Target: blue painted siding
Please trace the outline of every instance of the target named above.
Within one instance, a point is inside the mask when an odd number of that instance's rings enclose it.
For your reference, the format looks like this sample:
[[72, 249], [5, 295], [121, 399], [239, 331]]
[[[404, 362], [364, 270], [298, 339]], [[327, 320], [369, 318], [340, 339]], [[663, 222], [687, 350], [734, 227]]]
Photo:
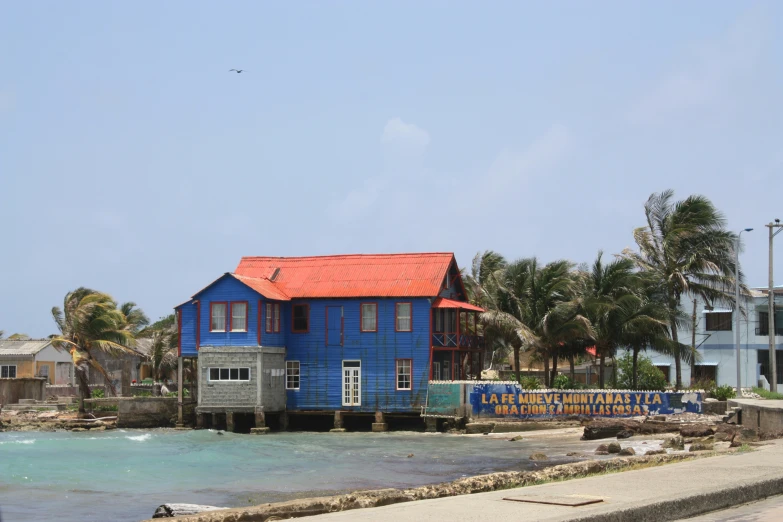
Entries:
[[177, 310], [181, 310], [181, 319], [182, 323], [181, 330], [181, 344], [182, 356], [189, 357], [197, 356], [196, 343], [196, 311], [197, 307], [191, 301], [180, 306]]
[[[232, 277], [226, 277], [211, 286], [196, 297], [201, 302], [200, 311], [200, 346], [258, 346], [258, 318], [259, 294], [242, 283]], [[230, 315], [230, 302], [236, 302], [245, 300], [248, 304], [247, 319], [247, 332], [210, 332], [210, 302], [228, 302], [228, 314]], [[228, 322], [225, 327], [228, 329]]]
[[[290, 306], [299, 302], [289, 303], [284, 327], [288, 337], [286, 360], [299, 360], [301, 369], [300, 390], [287, 390], [287, 410], [311, 410], [400, 411], [417, 411], [426, 399], [429, 371], [430, 301], [426, 299], [369, 299], [313, 300], [306, 301], [310, 306], [310, 333], [291, 333]], [[342, 407], [342, 364], [343, 360], [361, 360], [361, 407]], [[343, 346], [326, 346], [326, 306], [342, 306], [344, 319]], [[360, 332], [360, 305], [360, 303], [375, 302], [378, 306], [378, 331], [371, 333]], [[412, 302], [412, 332], [395, 332], [395, 306], [396, 302]], [[396, 359], [412, 359], [412, 390], [396, 391]]]

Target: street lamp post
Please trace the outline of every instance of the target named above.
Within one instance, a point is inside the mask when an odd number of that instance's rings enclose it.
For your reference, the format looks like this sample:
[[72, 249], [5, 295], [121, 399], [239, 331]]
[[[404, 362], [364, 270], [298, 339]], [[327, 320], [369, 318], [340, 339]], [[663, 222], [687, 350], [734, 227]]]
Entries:
[[736, 242], [735, 253], [735, 313], [736, 317], [735, 324], [736, 359], [737, 375], [737, 397], [741, 399], [741, 365], [740, 342], [740, 317], [741, 313], [740, 296], [739, 263], [739, 253], [741, 236], [742, 232], [749, 232], [753, 230], [752, 228], [747, 228], [739, 232]]
[[[768, 309], [769, 354], [768, 358], [771, 374], [770, 391], [774, 393], [777, 388], [777, 376], [775, 334], [776, 336], [773, 276], [773, 239], [781, 230], [782, 224], [780, 224], [780, 220], [776, 218], [775, 223], [771, 222], [765, 226], [769, 228], [769, 254]], [[773, 228], [779, 229], [773, 233]]]

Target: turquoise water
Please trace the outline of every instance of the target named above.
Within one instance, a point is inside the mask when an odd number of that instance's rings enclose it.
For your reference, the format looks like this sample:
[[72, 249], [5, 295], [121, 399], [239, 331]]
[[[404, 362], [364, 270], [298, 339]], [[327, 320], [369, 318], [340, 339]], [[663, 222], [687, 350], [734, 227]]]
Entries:
[[534, 442], [447, 435], [402, 433], [370, 434], [288, 433], [256, 436], [227, 433], [221, 436], [210, 430], [190, 431], [158, 430], [117, 430], [97, 433], [50, 433], [28, 432], [0, 433], [0, 512], [3, 522], [55, 520], [62, 521], [136, 521], [151, 517], [158, 506], [171, 501], [233, 507], [365, 488], [402, 487], [430, 484], [493, 471], [530, 469], [541, 465], [528, 460], [530, 453], [542, 450], [555, 459], [548, 464], [567, 462], [566, 451], [591, 451], [597, 443], [568, 440]]

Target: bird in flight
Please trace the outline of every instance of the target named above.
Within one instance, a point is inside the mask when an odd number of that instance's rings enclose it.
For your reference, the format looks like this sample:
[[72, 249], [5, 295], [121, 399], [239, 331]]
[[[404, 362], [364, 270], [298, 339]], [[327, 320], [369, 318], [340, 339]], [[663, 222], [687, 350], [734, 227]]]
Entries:
[[228, 72], [233, 72], [231, 71], [238, 73], [238, 74], [243, 72], [243, 70], [232, 69]]

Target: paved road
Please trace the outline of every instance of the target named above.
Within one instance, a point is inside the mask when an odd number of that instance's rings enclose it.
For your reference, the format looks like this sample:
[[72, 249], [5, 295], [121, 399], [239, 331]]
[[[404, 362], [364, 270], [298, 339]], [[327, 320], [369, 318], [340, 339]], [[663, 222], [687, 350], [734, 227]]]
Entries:
[[680, 522], [780, 522], [783, 518], [783, 495], [770, 498], [766, 500], [743, 505], [702, 516], [683, 520]]

